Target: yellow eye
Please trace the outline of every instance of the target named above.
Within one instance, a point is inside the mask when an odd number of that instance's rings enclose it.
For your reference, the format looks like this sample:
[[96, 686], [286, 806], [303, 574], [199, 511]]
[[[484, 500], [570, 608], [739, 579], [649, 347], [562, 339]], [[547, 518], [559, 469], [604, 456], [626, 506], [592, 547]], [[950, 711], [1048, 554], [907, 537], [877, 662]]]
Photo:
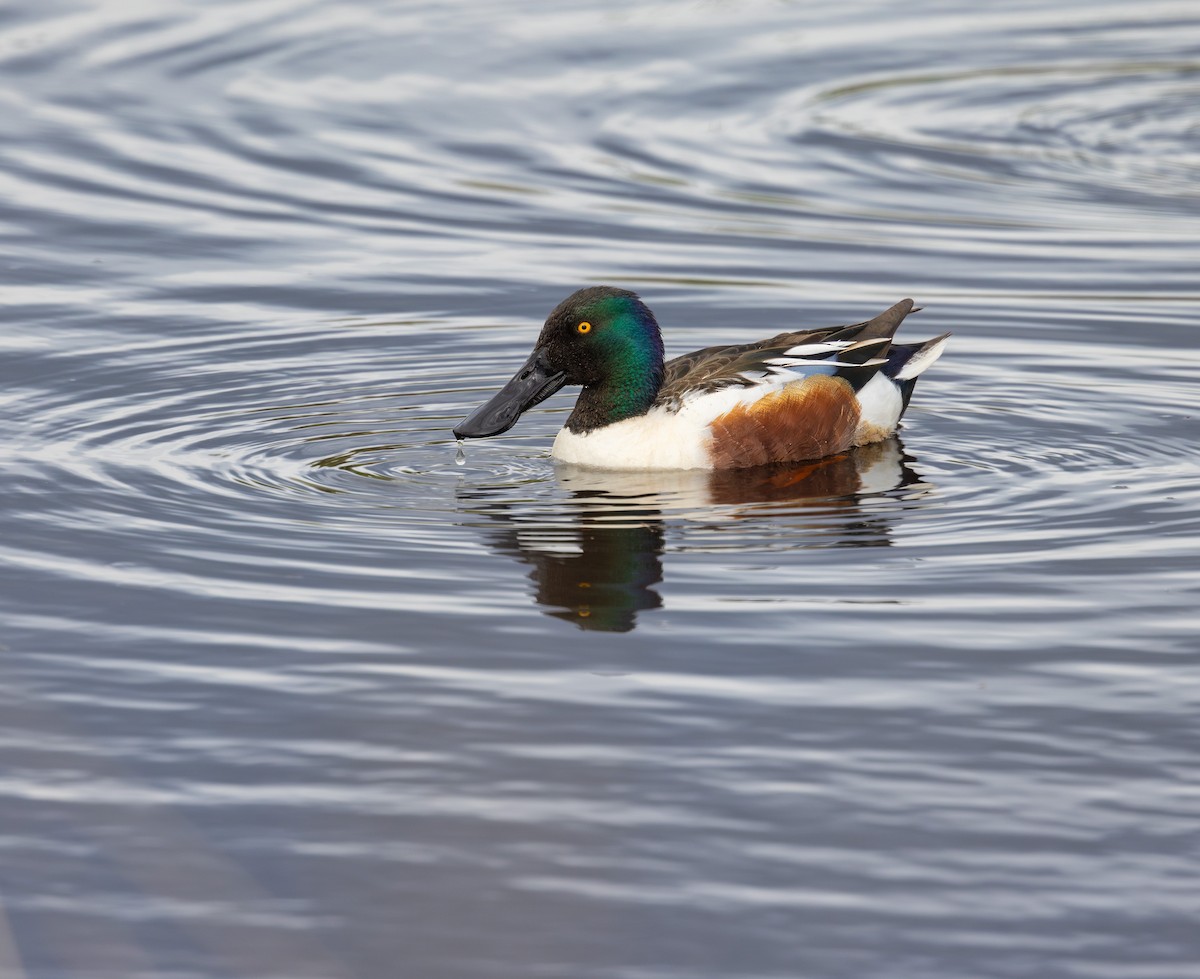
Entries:
[[591, 331], [592, 325], [590, 322], [584, 321], [578, 324], [576, 328], [580, 334], [585, 334]]

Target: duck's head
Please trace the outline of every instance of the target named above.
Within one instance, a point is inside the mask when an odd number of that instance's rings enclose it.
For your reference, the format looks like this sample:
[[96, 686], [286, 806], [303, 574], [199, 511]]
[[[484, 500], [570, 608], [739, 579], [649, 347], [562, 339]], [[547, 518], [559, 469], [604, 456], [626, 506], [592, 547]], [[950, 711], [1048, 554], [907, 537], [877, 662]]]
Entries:
[[567, 424], [573, 430], [584, 430], [619, 421], [646, 411], [661, 386], [663, 374], [663, 348], [659, 328], [649, 308], [632, 292], [605, 286], [580, 289], [557, 306], [548, 317], [528, 361], [497, 394], [456, 426], [453, 433], [459, 438], [489, 437], [507, 431], [524, 411], [548, 398], [566, 384], [581, 385], [585, 388]]

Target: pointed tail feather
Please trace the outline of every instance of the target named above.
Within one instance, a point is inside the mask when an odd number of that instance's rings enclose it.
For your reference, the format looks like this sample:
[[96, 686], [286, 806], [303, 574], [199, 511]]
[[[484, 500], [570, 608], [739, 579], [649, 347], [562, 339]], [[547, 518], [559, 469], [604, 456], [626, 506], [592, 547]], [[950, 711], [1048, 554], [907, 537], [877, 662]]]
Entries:
[[904, 299], [870, 320], [844, 329], [828, 337], [828, 340], [850, 339], [863, 340], [892, 337], [907, 315], [917, 310], [912, 299]]

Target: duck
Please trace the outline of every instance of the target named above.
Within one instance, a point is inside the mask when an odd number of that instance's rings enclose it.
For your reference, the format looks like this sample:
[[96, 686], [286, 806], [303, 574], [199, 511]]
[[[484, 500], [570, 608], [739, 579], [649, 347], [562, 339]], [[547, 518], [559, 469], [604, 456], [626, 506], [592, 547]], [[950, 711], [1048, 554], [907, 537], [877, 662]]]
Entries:
[[870, 320], [853, 325], [784, 332], [760, 341], [706, 347], [665, 361], [662, 334], [654, 314], [635, 292], [611, 286], [592, 286], [574, 292], [551, 311], [526, 362], [500, 390], [452, 429], [456, 439], [493, 437], [509, 430], [523, 413], [569, 384], [582, 387], [573, 409], [553, 442], [551, 457], [561, 462], [597, 469], [622, 470], [736, 469], [819, 459], [891, 437], [907, 409], [918, 377], [940, 357], [950, 333], [915, 343], [894, 343], [893, 337], [905, 317], [916, 310], [912, 299], [902, 300]]

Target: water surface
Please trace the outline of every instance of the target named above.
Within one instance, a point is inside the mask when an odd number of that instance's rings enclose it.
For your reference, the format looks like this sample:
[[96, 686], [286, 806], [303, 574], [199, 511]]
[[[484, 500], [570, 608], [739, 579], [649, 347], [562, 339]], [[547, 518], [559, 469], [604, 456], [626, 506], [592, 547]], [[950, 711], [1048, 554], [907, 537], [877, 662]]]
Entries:
[[[1200, 18], [1191, 2], [1033, 4], [564, 3], [47, 2], [0, 11], [0, 422], [0, 622], [0, 975], [17, 979], [496, 977], [679, 979], [896, 976], [1183, 977], [1200, 961], [1200, 774], [1198, 342], [1200, 243]], [[663, 323], [669, 352], [866, 318], [908, 295], [924, 307], [903, 329], [911, 339], [954, 331], [948, 354], [922, 380], [899, 439], [820, 463], [729, 474], [603, 474], [554, 465], [547, 450], [572, 401], [556, 395], [502, 438], [469, 444], [459, 466], [449, 429], [521, 363], [547, 311], [574, 288], [601, 282], [637, 289]]]

